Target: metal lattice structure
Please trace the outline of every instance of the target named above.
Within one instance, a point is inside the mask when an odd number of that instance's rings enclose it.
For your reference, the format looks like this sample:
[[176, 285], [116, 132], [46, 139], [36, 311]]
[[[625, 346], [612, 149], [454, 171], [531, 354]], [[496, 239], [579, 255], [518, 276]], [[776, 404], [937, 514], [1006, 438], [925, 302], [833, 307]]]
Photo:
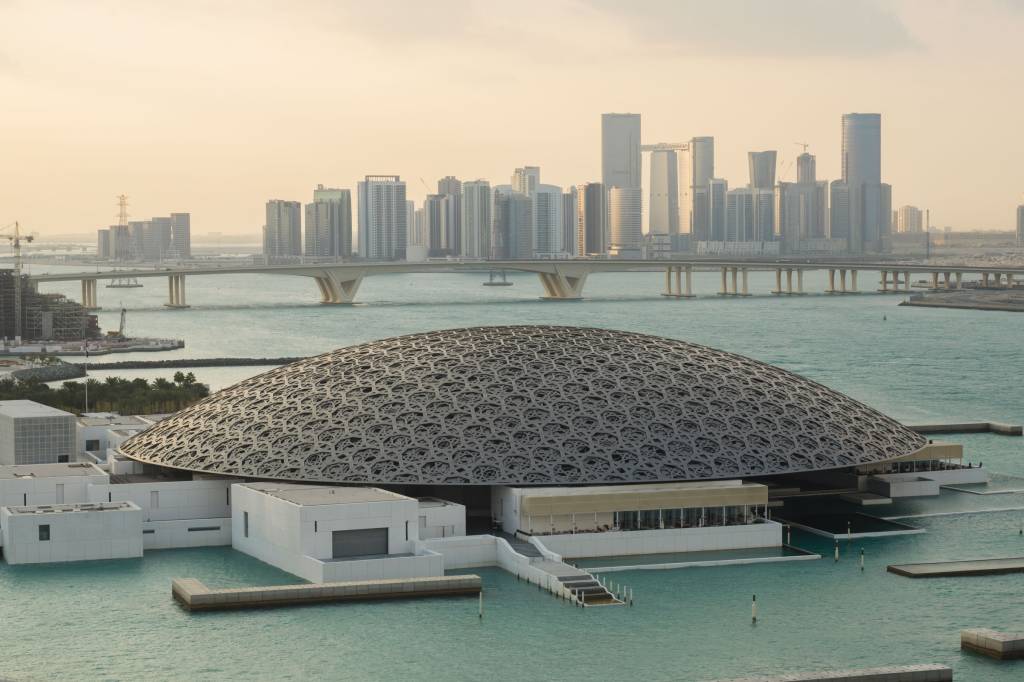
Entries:
[[250, 477], [323, 482], [390, 484], [579, 484], [716, 479], [831, 469], [883, 461], [913, 452], [925, 444], [925, 438], [857, 401], [797, 375], [745, 357], [671, 339], [611, 330], [548, 326], [517, 326], [457, 329], [404, 336], [341, 349], [273, 370], [225, 389], [126, 441], [120, 451], [139, 461], [188, 470]]

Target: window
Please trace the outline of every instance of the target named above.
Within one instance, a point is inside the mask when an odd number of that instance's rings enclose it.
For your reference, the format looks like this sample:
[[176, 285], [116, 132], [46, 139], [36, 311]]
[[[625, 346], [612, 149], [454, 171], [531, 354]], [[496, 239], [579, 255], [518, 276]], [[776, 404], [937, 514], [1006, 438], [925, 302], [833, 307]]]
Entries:
[[58, 463], [65, 463], [69, 462], [69, 456], [67, 455], [58, 455], [57, 460]]
[[243, 529], [244, 537], [249, 537], [249, 516], [248, 512], [243, 512]]
[[95, 452], [100, 449], [100, 441], [97, 439], [90, 439], [85, 441], [85, 451]]
[[50, 541], [50, 526], [47, 524], [43, 524], [38, 527], [38, 533], [39, 541]]
[[208, 531], [219, 531], [221, 526], [201, 526], [199, 527], [190, 527], [186, 530], [189, 532]]

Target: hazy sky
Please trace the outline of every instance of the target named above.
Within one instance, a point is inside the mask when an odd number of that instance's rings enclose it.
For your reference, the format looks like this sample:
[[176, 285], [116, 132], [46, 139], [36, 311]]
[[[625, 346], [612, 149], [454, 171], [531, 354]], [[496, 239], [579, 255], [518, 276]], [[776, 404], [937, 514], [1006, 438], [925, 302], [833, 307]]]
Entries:
[[607, 111], [642, 112], [644, 141], [679, 141], [699, 134], [716, 137], [716, 174], [739, 186], [747, 182], [746, 151], [777, 148], [781, 180], [795, 179], [792, 161], [804, 141], [818, 157], [819, 179], [839, 176], [840, 114], [855, 111], [883, 113], [883, 178], [894, 185], [893, 207], [908, 203], [930, 208], [933, 225], [1010, 229], [1015, 205], [1024, 202], [1024, 39], [1024, 0], [829, 1], [698, 0], [518, 0], [510, 4], [478, 0], [382, 1], [0, 0], [0, 225], [17, 220], [43, 235], [87, 232], [114, 222], [117, 193], [129, 194], [133, 218], [191, 210], [193, 232], [251, 233], [255, 241], [269, 197], [309, 201], [315, 183], [352, 188], [364, 174], [400, 173], [417, 201], [443, 174], [506, 183], [515, 165], [540, 165], [543, 181], [564, 186], [600, 178], [600, 113]]

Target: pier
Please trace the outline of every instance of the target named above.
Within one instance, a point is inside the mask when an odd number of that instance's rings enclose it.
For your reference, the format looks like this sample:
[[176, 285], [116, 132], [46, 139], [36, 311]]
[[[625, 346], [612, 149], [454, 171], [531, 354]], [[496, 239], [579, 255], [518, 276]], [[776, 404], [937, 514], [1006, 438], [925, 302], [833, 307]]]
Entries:
[[172, 580], [172, 596], [185, 610], [194, 611], [279, 607], [329, 602], [473, 595], [482, 592], [482, 581], [478, 575], [448, 576], [268, 586], [227, 589], [211, 589], [196, 578], [180, 578]]
[[887, 571], [901, 576], [914, 578], [955, 577], [993, 575], [1024, 572], [1024, 557], [1012, 557], [1010, 558], [998, 558], [903, 564], [887, 566]]
[[953, 680], [952, 669], [947, 666], [930, 664], [891, 666], [877, 668], [840, 670], [809, 673], [800, 673], [772, 676], [760, 676], [718, 681], [719, 682], [836, 682], [840, 681], [859, 682], [948, 682]]
[[961, 630], [961, 648], [978, 653], [1000, 660], [1024, 659], [1024, 634], [1018, 633], [1006, 633], [990, 629], [978, 628]]
[[979, 433], [989, 432], [1009, 436], [1024, 436], [1024, 426], [994, 422], [962, 422], [960, 423], [907, 425], [907, 428], [922, 434]]

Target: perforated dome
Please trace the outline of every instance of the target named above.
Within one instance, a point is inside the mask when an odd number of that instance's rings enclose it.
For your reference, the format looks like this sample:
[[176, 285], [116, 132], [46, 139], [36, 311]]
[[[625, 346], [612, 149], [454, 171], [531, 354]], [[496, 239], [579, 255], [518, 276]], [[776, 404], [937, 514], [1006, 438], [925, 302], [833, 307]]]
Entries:
[[676, 340], [621, 331], [553, 326], [460, 328], [398, 337], [341, 349], [284, 366], [222, 390], [123, 443], [120, 451], [134, 460], [187, 470], [248, 477], [325, 482], [388, 484], [579, 484], [716, 479], [831, 469], [888, 460], [924, 446], [925, 438], [857, 401], [797, 375], [745, 357]]

